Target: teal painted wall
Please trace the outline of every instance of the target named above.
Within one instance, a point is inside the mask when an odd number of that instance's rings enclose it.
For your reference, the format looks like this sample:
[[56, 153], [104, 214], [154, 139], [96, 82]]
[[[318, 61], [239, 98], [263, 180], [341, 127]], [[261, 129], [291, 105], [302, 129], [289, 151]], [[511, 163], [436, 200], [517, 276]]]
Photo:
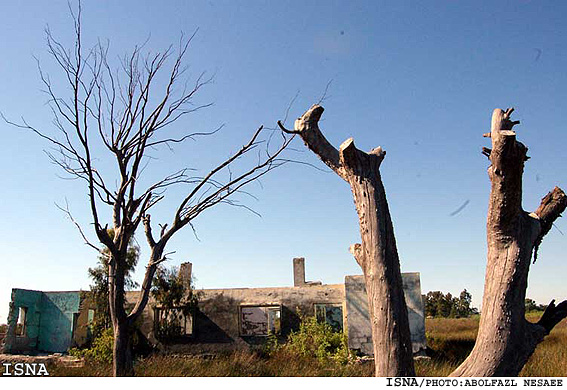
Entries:
[[20, 308], [27, 308], [26, 319], [26, 333], [25, 337], [15, 336], [8, 339], [10, 344], [9, 347], [13, 352], [28, 352], [37, 349], [40, 331], [41, 307], [43, 293], [41, 291], [13, 289], [12, 294], [12, 308], [8, 321], [13, 324], [12, 332], [15, 332]]
[[[17, 353], [37, 351], [54, 352], [66, 352], [72, 343], [74, 314], [79, 312], [80, 298], [80, 292], [45, 292], [29, 290], [13, 289], [11, 307], [9, 319], [9, 333], [6, 339], [5, 352]], [[26, 337], [15, 336], [16, 325], [20, 307], [27, 307], [26, 326]]]
[[66, 352], [71, 345], [73, 330], [73, 314], [79, 312], [80, 295], [79, 292], [45, 292], [42, 297], [41, 316], [41, 321], [38, 350], [53, 352]]

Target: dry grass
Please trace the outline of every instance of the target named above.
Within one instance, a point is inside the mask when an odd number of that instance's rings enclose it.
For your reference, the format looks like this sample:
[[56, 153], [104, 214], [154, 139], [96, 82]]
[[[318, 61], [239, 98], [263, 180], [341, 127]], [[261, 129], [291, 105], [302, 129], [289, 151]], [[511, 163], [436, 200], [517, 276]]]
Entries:
[[[194, 376], [198, 377], [215, 376], [253, 376], [257, 377], [288, 376], [373, 376], [373, 362], [342, 365], [331, 362], [323, 364], [316, 359], [290, 355], [288, 351], [282, 350], [268, 358], [255, 353], [244, 351], [222, 355], [212, 358], [189, 356], [171, 356], [155, 355], [137, 362], [135, 368], [138, 376]], [[426, 334], [432, 358], [416, 361], [416, 372], [418, 376], [447, 376], [463, 361], [473, 347], [478, 328], [479, 317], [466, 319], [426, 319]], [[563, 320], [539, 346], [519, 376], [564, 376], [567, 371], [567, 350], [565, 346], [567, 339], [567, 322]], [[98, 363], [88, 363], [82, 368], [51, 366], [47, 368], [52, 376], [110, 376], [111, 366]], [[527, 316], [532, 321], [537, 321], [539, 314]]]
[[56, 377], [105, 377], [112, 376], [112, 369], [111, 365], [98, 362], [94, 362], [92, 363], [87, 363], [82, 367], [68, 367], [63, 365], [57, 364], [47, 364], [47, 369], [50, 375]]
[[[557, 325], [538, 347], [520, 374], [520, 376], [539, 376], [543, 377], [552, 376], [563, 376], [567, 375], [567, 350], [565, 345], [567, 342], [567, 321], [565, 319]], [[539, 315], [528, 315], [528, 319], [533, 322], [539, 320]]]
[[[255, 353], [241, 351], [214, 358], [207, 359], [196, 357], [189, 358], [181, 357], [154, 356], [140, 362], [136, 367], [137, 371], [144, 376], [246, 376], [274, 377], [311, 376], [372, 376], [373, 364], [354, 364], [350, 365], [326, 364], [319, 363], [316, 359], [293, 356], [289, 356], [285, 353], [277, 353], [269, 358], [265, 358]], [[164, 371], [162, 367], [169, 367]]]
[[457, 319], [442, 318], [426, 319], [426, 335], [428, 347], [428, 353], [432, 358], [428, 360], [421, 360], [416, 362], [416, 374], [419, 376], [448, 376], [466, 357], [473, 348], [478, 328], [479, 316], [469, 318]]
[[473, 348], [478, 329], [479, 316], [469, 318], [457, 319], [444, 318], [426, 319], [426, 332], [427, 344], [430, 350], [433, 360], [441, 361], [455, 365], [463, 361]]
[[[473, 348], [478, 329], [479, 316], [466, 319], [426, 319], [426, 333], [428, 345], [432, 350], [433, 358], [429, 361], [424, 361], [416, 363], [416, 371], [419, 376], [446, 376], [456, 368], [466, 357]], [[567, 351], [564, 346], [567, 341], [567, 322], [564, 320], [553, 329], [551, 333], [538, 347], [520, 374], [520, 376], [536, 376], [540, 377], [551, 376], [564, 376], [567, 371]], [[542, 313], [530, 313], [526, 316], [530, 321], [536, 322]]]
[[[374, 367], [372, 362], [343, 365], [331, 363], [321, 364], [317, 359], [298, 356], [290, 356], [286, 353], [277, 353], [269, 358], [265, 358], [254, 352], [241, 351], [213, 357], [155, 355], [138, 361], [135, 366], [136, 376], [169, 377], [287, 377], [299, 376], [303, 377], [348, 376], [372, 376]], [[111, 367], [106, 364], [87, 362], [83, 368], [55, 366], [49, 366], [48, 370], [51, 376], [111, 376]]]

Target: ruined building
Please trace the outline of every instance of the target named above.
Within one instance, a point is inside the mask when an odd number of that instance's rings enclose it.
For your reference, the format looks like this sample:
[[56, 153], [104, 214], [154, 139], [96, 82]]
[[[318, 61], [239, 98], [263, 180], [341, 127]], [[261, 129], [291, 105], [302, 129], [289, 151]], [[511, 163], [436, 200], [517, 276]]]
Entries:
[[[199, 290], [199, 307], [191, 313], [181, 314], [177, 320], [183, 335], [165, 344], [157, 340], [155, 330], [161, 318], [160, 308], [155, 301], [150, 300], [138, 325], [142, 333], [153, 346], [170, 352], [189, 353], [208, 353], [245, 348], [263, 343], [270, 333], [285, 337], [290, 331], [298, 328], [301, 314], [307, 316], [316, 316], [318, 320], [328, 322], [334, 329], [347, 332], [349, 347], [367, 355], [373, 354], [371, 331], [364, 279], [362, 275], [346, 276], [344, 284], [325, 285], [320, 282], [309, 282], [305, 280], [305, 258], [294, 258], [293, 263], [293, 287], [210, 289]], [[90, 301], [87, 292], [47, 292], [13, 289], [8, 320], [8, 328], [3, 347], [5, 353], [64, 352], [70, 347], [84, 344], [89, 339], [89, 324], [93, 321], [95, 308]], [[423, 303], [421, 293], [419, 273], [403, 273], [402, 277], [408, 312], [414, 353], [422, 353], [426, 347]], [[179, 274], [189, 283], [191, 276], [191, 263], [183, 263]], [[138, 292], [127, 292], [127, 301], [133, 304], [137, 297]]]

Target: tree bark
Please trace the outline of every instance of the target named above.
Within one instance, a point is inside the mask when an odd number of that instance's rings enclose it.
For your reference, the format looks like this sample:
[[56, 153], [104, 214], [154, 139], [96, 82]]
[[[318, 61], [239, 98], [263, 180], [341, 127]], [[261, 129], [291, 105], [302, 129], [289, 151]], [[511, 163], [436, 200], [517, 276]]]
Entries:
[[[152, 241], [150, 259], [136, 304], [130, 313], [127, 313], [125, 307], [125, 297], [124, 284], [126, 264], [126, 252], [119, 250], [116, 256], [112, 256], [109, 262], [109, 299], [110, 311], [114, 334], [113, 355], [113, 376], [134, 376], [133, 362], [132, 339], [134, 324], [143, 311], [148, 301], [152, 282], [158, 264], [164, 261], [163, 250], [167, 241], [168, 237], [164, 238], [157, 243]], [[122, 240], [121, 243], [125, 242], [129, 242], [129, 240]], [[147, 219], [149, 224], [149, 215]], [[122, 244], [118, 246], [122, 248]]]
[[491, 133], [484, 135], [492, 139], [492, 149], [485, 148], [483, 153], [489, 157], [491, 164], [488, 170], [491, 186], [487, 224], [488, 255], [481, 318], [476, 342], [471, 354], [450, 376], [517, 376], [537, 346], [556, 324], [567, 315], [567, 300], [556, 307], [553, 300], [538, 323], [530, 323], [525, 318], [525, 300], [529, 268], [533, 252], [535, 261], [539, 244], [552, 226], [553, 222], [567, 206], [567, 196], [557, 187], [544, 197], [538, 209], [531, 214], [522, 210], [522, 178], [524, 163], [528, 158], [526, 154], [528, 149], [518, 141], [512, 127], [520, 122], [509, 120], [513, 109], [504, 110], [495, 109], [493, 113]]
[[296, 120], [294, 132], [286, 130], [280, 125], [284, 131], [299, 134], [307, 146], [326, 164], [350, 185], [359, 218], [361, 244], [353, 244], [350, 249], [356, 260], [363, 270], [367, 292], [375, 358], [375, 376], [415, 376], [410, 330], [393, 227], [379, 168], [386, 153], [379, 146], [367, 154], [357, 149], [352, 138], [343, 142], [338, 151], [326, 140], [317, 125], [324, 109], [320, 105], [314, 105], [301, 117]]
[[113, 354], [113, 376], [133, 376], [133, 367], [132, 352], [130, 346], [131, 335], [129, 319], [124, 307], [125, 300], [124, 287], [124, 266], [125, 260], [121, 258], [119, 251], [116, 256], [114, 254], [109, 262], [109, 303], [114, 335]]
[[133, 376], [134, 374], [132, 350], [131, 342], [132, 338], [132, 334], [130, 325], [128, 321], [122, 321], [114, 327], [113, 363], [113, 375], [116, 377]]

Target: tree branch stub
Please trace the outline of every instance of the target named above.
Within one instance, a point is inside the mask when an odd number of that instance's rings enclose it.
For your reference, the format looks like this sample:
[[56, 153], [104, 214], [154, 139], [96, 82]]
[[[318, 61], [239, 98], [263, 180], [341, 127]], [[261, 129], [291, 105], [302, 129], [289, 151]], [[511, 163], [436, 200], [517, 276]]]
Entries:
[[541, 230], [540, 237], [543, 238], [551, 229], [554, 221], [561, 216], [561, 213], [567, 208], [567, 195], [558, 187], [556, 187], [546, 195], [542, 200], [538, 209], [534, 212], [537, 216], [541, 225]]
[[555, 304], [555, 300], [552, 300], [544, 312], [541, 318], [536, 324], [542, 326], [546, 330], [546, 334], [549, 334], [552, 329], [562, 320], [567, 317], [567, 300], [560, 303], [556, 306]]
[[403, 291], [401, 273], [393, 228], [385, 193], [379, 169], [386, 152], [379, 146], [368, 153], [358, 150], [351, 137], [341, 144], [338, 150], [330, 144], [320, 131], [318, 122], [324, 109], [318, 105], [314, 105], [296, 120], [294, 133], [299, 134], [308, 148], [314, 152], [321, 160], [350, 185], [359, 219], [361, 243], [350, 245], [350, 251], [363, 271], [368, 299], [375, 358], [375, 376], [415, 376], [407, 309]]
[[339, 151], [333, 146], [332, 146], [321, 132], [319, 128], [318, 123], [324, 110], [322, 106], [315, 104], [294, 122], [295, 133], [300, 135], [306, 146], [311, 150], [330, 168], [334, 171], [342, 178], [346, 180], [344, 173], [342, 171], [339, 159]]
[[353, 256], [363, 271], [364, 269], [365, 271], [366, 265], [365, 258], [361, 243], [354, 243], [356, 244], [353, 244], [349, 247], [349, 251]]
[[539, 244], [552, 227], [553, 222], [567, 206], [567, 197], [558, 186], [545, 196], [537, 210], [529, 214], [522, 209], [522, 179], [527, 150], [526, 146], [516, 140], [516, 134], [512, 129], [520, 121], [511, 121], [510, 116], [514, 109], [495, 109], [492, 116], [490, 137], [493, 149], [483, 148], [483, 153], [489, 157], [491, 164], [488, 170], [491, 186], [487, 223], [487, 239], [488, 249], [486, 273], [480, 325], [474, 348], [465, 361], [450, 376], [517, 376], [540, 342], [559, 321], [567, 316], [567, 301], [555, 306], [553, 301], [540, 321], [535, 325], [525, 320], [525, 299], [528, 275], [532, 255], [536, 258]]

